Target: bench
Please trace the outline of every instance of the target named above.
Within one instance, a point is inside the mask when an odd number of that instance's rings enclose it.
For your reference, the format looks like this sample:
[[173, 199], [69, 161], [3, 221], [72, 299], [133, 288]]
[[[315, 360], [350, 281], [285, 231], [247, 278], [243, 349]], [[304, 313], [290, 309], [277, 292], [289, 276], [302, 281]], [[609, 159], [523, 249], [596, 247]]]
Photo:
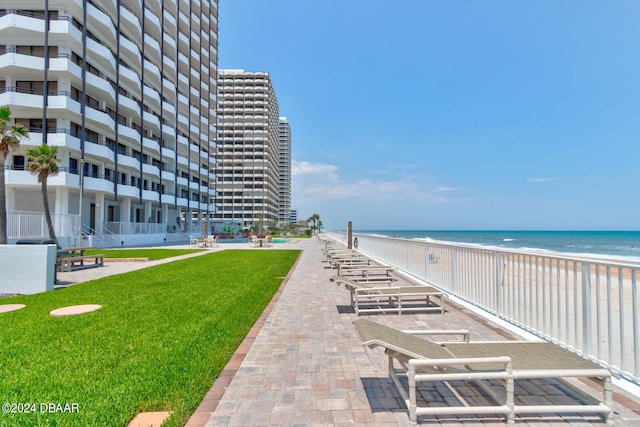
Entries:
[[[104, 266], [104, 254], [92, 254], [94, 255], [70, 256], [63, 256], [58, 258], [58, 264], [61, 272], [69, 272], [71, 271], [85, 268], [100, 267]], [[85, 261], [88, 261], [93, 259], [93, 263], [85, 263]]]

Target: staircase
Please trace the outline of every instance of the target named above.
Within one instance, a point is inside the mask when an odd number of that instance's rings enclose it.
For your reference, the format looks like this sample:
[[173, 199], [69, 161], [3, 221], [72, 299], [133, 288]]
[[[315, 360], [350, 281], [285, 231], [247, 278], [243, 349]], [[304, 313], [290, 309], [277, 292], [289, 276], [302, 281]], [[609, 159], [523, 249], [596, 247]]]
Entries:
[[115, 244], [110, 244], [110, 242], [116, 240], [110, 237], [114, 234], [109, 232], [105, 233], [99, 232], [90, 226], [82, 225], [82, 234], [83, 246], [93, 247], [98, 248], [102, 248], [106, 247], [115, 246]]

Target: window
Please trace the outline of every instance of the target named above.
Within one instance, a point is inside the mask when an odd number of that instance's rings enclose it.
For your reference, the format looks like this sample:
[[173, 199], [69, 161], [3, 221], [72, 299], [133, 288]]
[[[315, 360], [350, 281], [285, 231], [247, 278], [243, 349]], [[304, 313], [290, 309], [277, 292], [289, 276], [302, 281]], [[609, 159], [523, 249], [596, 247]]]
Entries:
[[70, 158], [69, 161], [69, 172], [73, 174], [78, 174], [78, 160], [74, 158]]
[[15, 170], [25, 170], [25, 157], [21, 155], [14, 155], [13, 158], [13, 162], [12, 169]]

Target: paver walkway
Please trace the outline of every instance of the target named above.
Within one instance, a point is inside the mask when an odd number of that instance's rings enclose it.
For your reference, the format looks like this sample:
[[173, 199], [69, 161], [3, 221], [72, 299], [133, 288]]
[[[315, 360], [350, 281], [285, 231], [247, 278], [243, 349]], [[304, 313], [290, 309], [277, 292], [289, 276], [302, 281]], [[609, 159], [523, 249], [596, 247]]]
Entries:
[[[321, 243], [316, 238], [299, 240], [286, 245], [274, 245], [274, 249], [303, 249], [301, 257], [274, 299], [188, 422], [186, 427], [223, 426], [335, 426], [350, 425], [400, 426], [411, 425], [405, 408], [397, 392], [386, 376], [387, 359], [380, 350], [365, 350], [352, 324], [356, 316], [350, 306], [348, 291], [328, 280], [335, 273], [324, 260]], [[472, 331], [472, 339], [515, 339], [513, 335], [455, 304], [446, 303], [447, 314], [397, 314], [371, 315], [366, 317], [399, 329], [427, 329], [466, 328]], [[105, 263], [106, 267], [61, 274], [61, 281], [70, 284], [153, 265], [158, 262], [121, 263]], [[542, 426], [605, 425], [597, 416], [533, 416], [516, 417], [516, 424]], [[614, 426], [640, 426], [640, 398], [626, 396], [617, 390]], [[500, 426], [505, 425], [499, 417], [419, 417], [419, 425], [467, 426], [471, 425]], [[557, 388], [535, 382], [528, 385], [531, 401], [578, 398], [559, 393]], [[426, 391], [430, 399], [447, 401], [447, 390], [442, 387]], [[245, 245], [224, 244], [213, 250], [249, 247]]]
[[[189, 422], [188, 427], [216, 426], [367, 425], [386, 426], [411, 425], [405, 408], [397, 392], [386, 376], [387, 359], [380, 350], [365, 350], [352, 324], [356, 316], [350, 306], [348, 292], [329, 280], [333, 274], [321, 253], [321, 244], [317, 239], [301, 240], [295, 245], [303, 250], [301, 257], [263, 319], [250, 335], [249, 340], [221, 378], [221, 384], [215, 385]], [[466, 328], [472, 331], [472, 339], [512, 339], [517, 338], [458, 305], [447, 303], [447, 314], [372, 315], [367, 317], [400, 329], [425, 329]], [[537, 416], [517, 417], [517, 423], [529, 425], [603, 425], [598, 416]], [[616, 392], [616, 408], [615, 425], [640, 425], [640, 403]], [[418, 422], [425, 425], [504, 425], [498, 417], [476, 417], [458, 418], [450, 417], [421, 417]], [[558, 389], [533, 382], [528, 385], [531, 400], [557, 399]], [[447, 391], [439, 388], [430, 395], [434, 399], [447, 400]], [[578, 398], [562, 395], [563, 399]]]

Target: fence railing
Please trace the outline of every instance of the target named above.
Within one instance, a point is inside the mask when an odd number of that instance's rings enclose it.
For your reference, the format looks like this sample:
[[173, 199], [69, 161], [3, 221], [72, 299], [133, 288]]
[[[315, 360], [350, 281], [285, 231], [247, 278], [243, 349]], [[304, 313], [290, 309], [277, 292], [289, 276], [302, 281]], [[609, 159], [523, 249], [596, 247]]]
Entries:
[[[640, 265], [590, 258], [569, 257], [514, 250], [484, 249], [472, 246], [434, 243], [416, 240], [354, 234], [354, 240], [358, 250], [395, 267], [402, 271], [437, 287], [483, 310], [542, 338], [568, 348], [607, 367], [628, 381], [640, 386], [640, 330], [638, 284], [640, 277]], [[329, 233], [330, 237], [346, 244], [346, 233]]]
[[145, 234], [163, 234], [167, 232], [167, 225], [159, 223], [143, 223], [131, 222], [127, 223], [123, 222], [108, 222], [104, 224], [103, 229], [110, 234], [124, 235]]
[[[44, 213], [40, 212], [20, 211], [7, 211], [7, 236], [10, 238], [22, 238], [45, 237], [49, 235]], [[114, 222], [106, 222], [103, 226], [103, 233], [123, 235], [132, 234], [162, 234], [167, 233], [167, 225], [155, 223], [136, 223]], [[69, 214], [51, 213], [55, 233], [58, 238], [69, 237], [76, 238], [79, 234], [79, 216], [76, 214]], [[94, 234], [96, 231], [85, 225], [83, 225], [82, 234]]]
[[[49, 236], [48, 228], [44, 214], [40, 212], [18, 211], [7, 211], [7, 236], [10, 238], [28, 238]], [[69, 214], [51, 213], [55, 233], [57, 237], [69, 237], [78, 235], [78, 225], [79, 218], [77, 214]]]

